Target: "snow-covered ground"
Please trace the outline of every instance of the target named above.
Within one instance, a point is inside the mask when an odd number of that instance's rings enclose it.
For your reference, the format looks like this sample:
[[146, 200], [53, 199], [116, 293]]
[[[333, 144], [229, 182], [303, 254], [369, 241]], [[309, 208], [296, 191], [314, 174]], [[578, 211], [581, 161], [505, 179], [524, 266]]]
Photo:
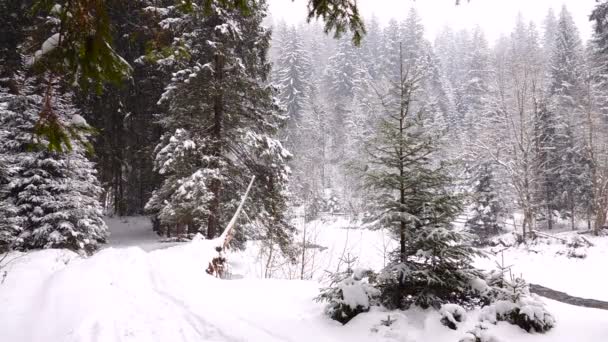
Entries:
[[[496, 262], [502, 263], [504, 258], [504, 265], [512, 265], [512, 274], [521, 275], [529, 282], [552, 288], [579, 297], [608, 301], [608, 291], [606, 285], [608, 281], [608, 274], [605, 270], [605, 264], [608, 259], [608, 237], [596, 237], [589, 235], [584, 236], [593, 243], [594, 247], [582, 247], [577, 249], [578, 252], [583, 252], [588, 256], [584, 258], [570, 258], [566, 255], [570, 249], [558, 240], [551, 238], [545, 238], [525, 246], [519, 246], [506, 249], [502, 247], [491, 248], [496, 252], [504, 250], [489, 258], [478, 261], [478, 267], [487, 269], [495, 266]], [[551, 235], [569, 241], [578, 233], [569, 231]]]
[[[234, 270], [245, 278], [234, 280], [218, 280], [205, 273], [206, 264], [215, 253], [213, 241], [196, 240], [179, 246], [146, 251], [139, 247], [118, 248], [111, 246], [86, 259], [65, 250], [49, 250], [12, 255], [4, 281], [0, 286], [0, 342], [59, 341], [63, 342], [116, 341], [150, 342], [211, 341], [409, 341], [456, 342], [476, 324], [478, 312], [470, 312], [466, 321], [455, 331], [441, 325], [439, 313], [429, 311], [385, 312], [379, 309], [360, 315], [344, 326], [323, 316], [323, 304], [312, 301], [321, 285], [317, 280], [271, 280], [258, 278], [255, 244], [248, 251], [229, 256], [234, 262]], [[595, 247], [588, 248], [588, 257], [582, 260], [553, 255], [553, 250], [564, 249], [564, 245], [537, 245], [530, 248], [541, 251], [537, 254], [518, 248], [505, 252], [505, 261], [533, 282], [589, 297], [607, 299], [602, 293], [605, 258], [604, 252], [608, 246], [608, 238], [594, 238]], [[322, 278], [323, 269], [336, 269], [338, 257], [347, 252], [360, 256], [361, 265], [382, 267], [386, 237], [380, 232], [354, 229], [346, 219], [310, 223], [307, 230], [324, 249], [316, 249], [316, 272], [310, 272], [314, 279]], [[517, 327], [503, 323], [490, 327], [490, 333], [503, 342], [535, 341], [602, 342], [608, 340], [608, 311], [581, 308], [545, 300], [549, 311], [557, 318], [556, 327], [547, 334], [528, 334]], [[397, 321], [388, 328], [380, 323], [389, 316]], [[129, 244], [138, 244], [135, 234], [124, 234], [131, 237]], [[480, 264], [493, 267], [493, 260], [484, 260]], [[152, 240], [145, 239], [140, 242], [147, 248]]]

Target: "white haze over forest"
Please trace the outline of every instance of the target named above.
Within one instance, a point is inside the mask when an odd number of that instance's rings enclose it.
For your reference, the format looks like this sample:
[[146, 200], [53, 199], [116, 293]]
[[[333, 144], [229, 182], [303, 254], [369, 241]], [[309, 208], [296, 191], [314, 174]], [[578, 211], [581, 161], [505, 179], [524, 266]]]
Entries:
[[[456, 29], [471, 29], [478, 25], [482, 28], [489, 41], [494, 41], [503, 34], [507, 35], [512, 31], [517, 14], [521, 13], [526, 21], [534, 21], [540, 30], [542, 23], [550, 7], [557, 13], [563, 5], [567, 6], [584, 40], [590, 39], [592, 32], [592, 24], [589, 20], [589, 15], [596, 4], [595, 0], [472, 0], [468, 3], [464, 0], [460, 6], [454, 6], [455, 0], [359, 0], [360, 12], [366, 20], [375, 15], [382, 24], [386, 24], [391, 19], [401, 20], [405, 18], [411, 7], [415, 7], [425, 26], [425, 34], [427, 39], [433, 41], [438, 33], [446, 26]], [[278, 21], [283, 20], [290, 24], [298, 24], [306, 21], [306, 0], [269, 0], [269, 11], [273, 20]]]

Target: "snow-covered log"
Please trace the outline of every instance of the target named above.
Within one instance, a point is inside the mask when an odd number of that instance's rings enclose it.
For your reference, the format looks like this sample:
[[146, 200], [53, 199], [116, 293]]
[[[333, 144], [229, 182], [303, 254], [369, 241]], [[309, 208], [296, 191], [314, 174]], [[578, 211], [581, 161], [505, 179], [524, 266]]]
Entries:
[[224, 272], [226, 259], [223, 252], [228, 246], [234, 235], [234, 227], [239, 215], [242, 210], [244, 203], [247, 198], [256, 176], [252, 176], [251, 180], [243, 196], [242, 197], [239, 205], [233, 216], [226, 227], [223, 232], [217, 240], [219, 243], [216, 248], [219, 255], [211, 260], [206, 271], [209, 274], [220, 278], [224, 278]]

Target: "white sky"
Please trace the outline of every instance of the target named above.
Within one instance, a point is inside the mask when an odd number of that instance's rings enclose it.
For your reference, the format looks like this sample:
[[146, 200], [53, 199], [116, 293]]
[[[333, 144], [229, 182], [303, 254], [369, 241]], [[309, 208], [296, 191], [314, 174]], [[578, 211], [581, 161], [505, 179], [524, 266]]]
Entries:
[[[583, 39], [587, 40], [591, 36], [592, 26], [588, 18], [596, 3], [595, 0], [472, 0], [468, 3], [464, 0], [460, 6], [455, 6], [455, 0], [358, 0], [360, 12], [365, 18], [370, 18], [374, 14], [382, 23], [386, 23], [392, 18], [399, 20], [406, 16], [410, 7], [415, 5], [421, 17], [426, 30], [426, 37], [432, 41], [440, 30], [447, 24], [456, 29], [471, 28], [478, 24], [482, 27], [491, 42], [503, 34], [509, 34], [520, 11], [526, 21], [534, 21], [540, 29], [549, 8], [553, 8], [557, 16], [562, 5], [566, 5], [568, 9], [574, 18]], [[270, 13], [275, 20], [283, 19], [289, 23], [297, 24], [306, 20], [306, 0], [268, 0], [270, 7]]]

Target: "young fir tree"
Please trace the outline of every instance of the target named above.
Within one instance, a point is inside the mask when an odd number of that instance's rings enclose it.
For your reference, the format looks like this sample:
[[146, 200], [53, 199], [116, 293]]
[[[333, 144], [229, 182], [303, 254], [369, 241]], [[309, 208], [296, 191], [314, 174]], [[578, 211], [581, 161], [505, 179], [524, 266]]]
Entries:
[[491, 164], [487, 162], [477, 167], [473, 195], [472, 216], [466, 223], [467, 229], [478, 237], [478, 242], [482, 244], [486, 243], [489, 238], [500, 233], [501, 227], [499, 221], [504, 213], [504, 209], [500, 200], [498, 190], [495, 183], [493, 170]]
[[209, 239], [218, 236], [234, 212], [239, 198], [252, 175], [257, 177], [245, 207], [251, 219], [261, 223], [256, 236], [284, 247], [288, 244], [292, 229], [285, 219], [285, 204], [288, 169], [286, 165], [291, 156], [274, 137], [284, 120], [273, 97], [274, 88], [267, 84], [271, 66], [266, 58], [269, 45], [270, 32], [261, 26], [266, 10], [265, 1], [247, 1], [248, 13], [216, 3], [207, 8], [204, 1], [194, 1], [194, 6], [187, 12], [172, 13], [176, 8], [170, 8], [165, 12], [174, 16], [163, 19], [160, 23], [175, 37], [171, 55], [158, 61], [160, 65], [174, 69], [173, 77], [160, 101], [168, 104], [168, 110], [159, 120], [166, 132], [156, 150], [156, 170], [165, 177], [163, 183], [154, 193], [147, 205], [148, 210], [160, 220], [160, 224], [172, 229], [179, 228], [193, 232], [202, 231]]
[[[0, 132], [0, 155], [7, 169], [5, 182], [0, 201], [4, 217], [1, 235], [12, 237], [11, 247], [18, 249], [57, 248], [66, 248], [81, 252], [91, 253], [107, 238], [107, 228], [102, 218], [102, 209], [99, 200], [102, 190], [98, 183], [94, 166], [85, 155], [88, 144], [85, 140], [74, 139], [66, 152], [49, 151], [46, 147], [48, 142], [35, 133], [39, 123], [40, 108], [54, 113], [68, 131], [79, 131], [81, 137], [87, 137], [84, 133], [91, 129], [85, 121], [76, 112], [68, 95], [40, 96], [35, 86], [28, 84], [20, 84], [20, 95], [0, 94], [0, 125], [4, 128]], [[53, 91], [58, 91], [58, 87], [53, 87]]]
[[480, 273], [471, 266], [473, 256], [479, 252], [469, 245], [468, 235], [452, 230], [451, 223], [462, 209], [461, 199], [450, 191], [451, 178], [447, 175], [445, 165], [434, 163], [433, 154], [437, 151], [436, 138], [424, 126], [425, 109], [417, 104], [421, 83], [427, 67], [418, 60], [409, 60], [406, 66], [401, 53], [401, 62], [399, 68], [390, 80], [389, 93], [384, 98], [386, 113], [378, 128], [377, 133], [367, 147], [371, 166], [364, 171], [363, 178], [366, 189], [376, 195], [373, 216], [378, 226], [385, 227], [393, 232], [399, 242], [399, 248], [392, 256], [392, 260], [379, 276], [379, 286], [382, 301], [386, 306], [404, 308], [412, 304], [424, 307], [438, 307], [447, 302], [466, 302], [470, 281]]

